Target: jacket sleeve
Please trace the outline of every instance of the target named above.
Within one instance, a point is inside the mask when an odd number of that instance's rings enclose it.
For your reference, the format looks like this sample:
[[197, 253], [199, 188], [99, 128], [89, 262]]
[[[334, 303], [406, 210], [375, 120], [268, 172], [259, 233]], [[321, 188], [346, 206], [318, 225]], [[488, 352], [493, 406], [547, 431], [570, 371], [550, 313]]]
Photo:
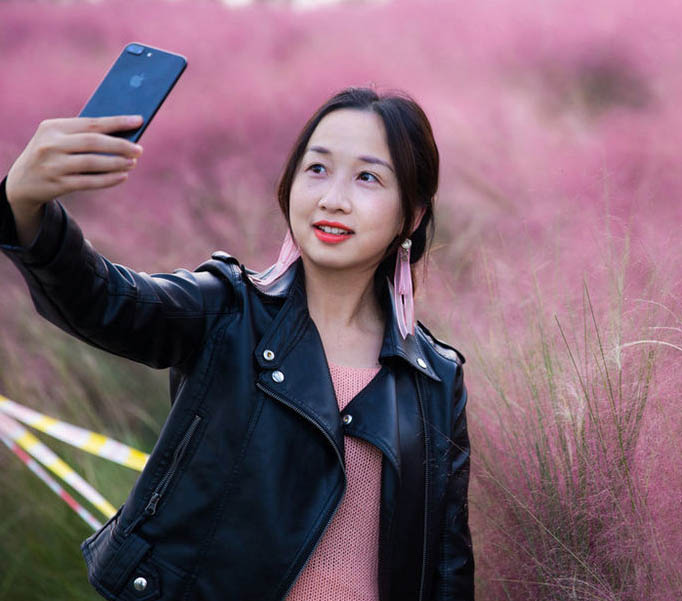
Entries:
[[171, 274], [147, 274], [114, 264], [99, 254], [83, 236], [79, 227], [57, 200], [46, 204], [40, 230], [29, 247], [19, 246], [12, 210], [7, 200], [4, 179], [0, 183], [0, 249], [17, 267], [27, 283], [33, 302], [38, 313], [66, 332], [98, 348], [158, 368], [178, 365], [187, 359], [201, 344], [208, 316], [231, 311], [233, 290], [212, 273], [178, 270]]
[[463, 381], [463, 372], [460, 364], [454, 392], [454, 400], [453, 425], [451, 429], [451, 454], [448, 460], [448, 476], [445, 497], [445, 518], [436, 570], [436, 579], [433, 591], [432, 601], [474, 601], [474, 560], [472, 544], [468, 523], [468, 490], [470, 459], [470, 448], [467, 430], [466, 415], [467, 391]]

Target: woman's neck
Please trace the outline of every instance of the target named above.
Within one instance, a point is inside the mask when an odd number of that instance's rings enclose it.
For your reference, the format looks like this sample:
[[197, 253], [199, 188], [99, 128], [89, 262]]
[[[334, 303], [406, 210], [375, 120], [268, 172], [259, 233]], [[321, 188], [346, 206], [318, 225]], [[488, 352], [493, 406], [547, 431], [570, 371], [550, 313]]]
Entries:
[[374, 290], [374, 272], [353, 270], [322, 270], [310, 264], [304, 259], [305, 286], [309, 313], [318, 328], [328, 332], [340, 331], [344, 329], [374, 333], [383, 330], [383, 315]]

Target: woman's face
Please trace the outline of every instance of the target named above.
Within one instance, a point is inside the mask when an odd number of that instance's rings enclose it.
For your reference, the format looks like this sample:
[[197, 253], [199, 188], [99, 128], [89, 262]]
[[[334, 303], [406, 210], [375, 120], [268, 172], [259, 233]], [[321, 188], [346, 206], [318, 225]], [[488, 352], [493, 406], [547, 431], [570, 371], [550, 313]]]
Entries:
[[330, 113], [322, 119], [312, 134], [293, 180], [290, 195], [290, 221], [294, 238], [298, 244], [304, 261], [322, 269], [374, 271], [384, 256], [386, 250], [402, 228], [400, 192], [386, 139], [385, 129], [381, 118], [373, 112], [354, 109], [340, 109]]

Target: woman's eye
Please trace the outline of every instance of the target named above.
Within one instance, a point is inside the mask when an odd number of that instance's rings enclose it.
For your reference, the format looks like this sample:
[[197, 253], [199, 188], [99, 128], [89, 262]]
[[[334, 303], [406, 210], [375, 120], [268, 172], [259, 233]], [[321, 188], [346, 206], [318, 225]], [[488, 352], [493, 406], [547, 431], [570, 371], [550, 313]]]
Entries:
[[316, 163], [317, 164], [313, 164], [308, 167], [308, 170], [313, 170], [313, 172], [317, 174], [321, 173], [320, 169], [325, 169], [325, 168], [322, 164]]
[[365, 179], [362, 181], [368, 181], [366, 182], [374, 181], [378, 182], [379, 181], [377, 177], [371, 173], [365, 171], [360, 174], [361, 179], [364, 176], [368, 176], [374, 179]]

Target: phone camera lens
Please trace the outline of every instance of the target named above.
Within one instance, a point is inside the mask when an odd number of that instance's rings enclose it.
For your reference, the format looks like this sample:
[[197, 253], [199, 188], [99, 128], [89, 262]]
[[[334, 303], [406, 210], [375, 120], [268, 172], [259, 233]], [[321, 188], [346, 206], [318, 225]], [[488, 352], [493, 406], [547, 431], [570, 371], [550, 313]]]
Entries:
[[144, 47], [138, 44], [129, 44], [126, 48], [126, 52], [136, 55], [140, 55], [144, 52]]

